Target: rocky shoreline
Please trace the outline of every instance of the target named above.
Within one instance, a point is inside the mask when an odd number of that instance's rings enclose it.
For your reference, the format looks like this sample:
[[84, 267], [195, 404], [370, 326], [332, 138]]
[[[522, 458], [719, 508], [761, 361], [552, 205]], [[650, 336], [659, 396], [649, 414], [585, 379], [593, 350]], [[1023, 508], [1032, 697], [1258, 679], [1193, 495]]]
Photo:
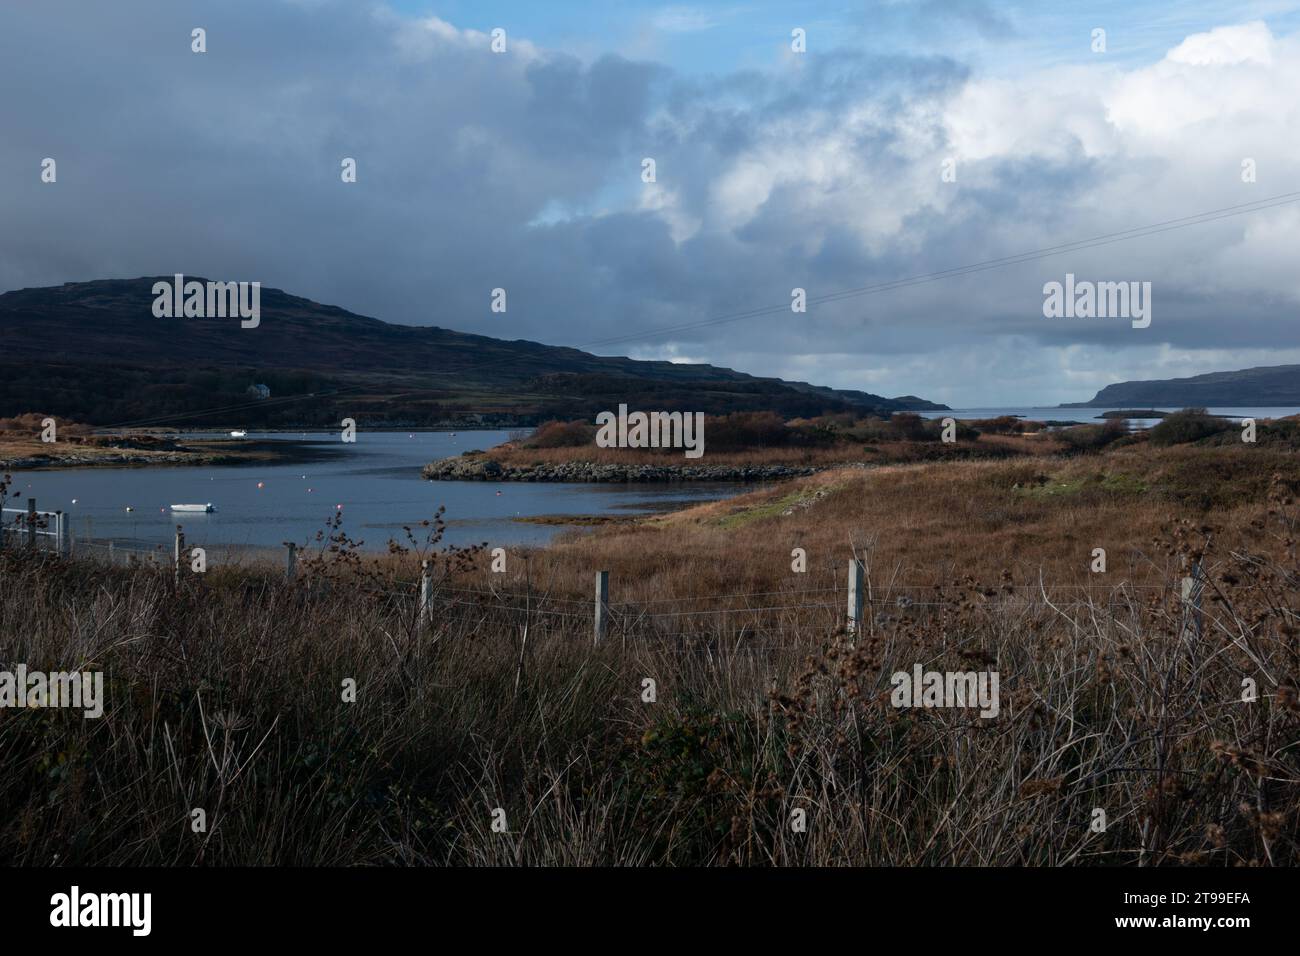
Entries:
[[483, 456], [442, 458], [425, 466], [421, 474], [426, 480], [461, 481], [504, 481], [594, 483], [633, 482], [747, 482], [781, 480], [813, 474], [818, 469], [808, 466], [766, 465], [722, 466], [677, 464], [671, 465], [625, 465], [577, 462], [520, 466], [505, 466], [493, 459]]

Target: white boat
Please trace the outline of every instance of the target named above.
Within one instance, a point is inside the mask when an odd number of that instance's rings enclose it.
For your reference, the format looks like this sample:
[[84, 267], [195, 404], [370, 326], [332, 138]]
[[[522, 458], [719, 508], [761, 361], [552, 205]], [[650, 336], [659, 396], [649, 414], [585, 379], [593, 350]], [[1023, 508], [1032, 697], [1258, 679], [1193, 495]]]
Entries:
[[213, 513], [216, 509], [210, 502], [205, 504], [172, 504], [170, 507], [173, 512], [186, 512]]
[[230, 437], [235, 438], [243, 438], [247, 437], [247, 432], [240, 430], [230, 431]]

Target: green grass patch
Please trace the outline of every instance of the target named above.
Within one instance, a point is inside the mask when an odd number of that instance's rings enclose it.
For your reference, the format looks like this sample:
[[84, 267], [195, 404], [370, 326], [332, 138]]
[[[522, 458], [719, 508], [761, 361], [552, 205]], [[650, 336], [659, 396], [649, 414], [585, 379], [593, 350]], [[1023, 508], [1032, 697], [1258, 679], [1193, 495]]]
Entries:
[[1138, 477], [1121, 473], [1096, 473], [1091, 475], [1059, 480], [1052, 480], [1043, 484], [1015, 489], [1017, 494], [1033, 499], [1043, 500], [1084, 495], [1091, 493], [1099, 493], [1107, 495], [1132, 495], [1143, 494], [1149, 490], [1149, 485]]
[[756, 505], [722, 517], [718, 521], [719, 526], [725, 529], [733, 529], [761, 520], [780, 516], [792, 508], [811, 505], [814, 501], [822, 499], [840, 488], [841, 484], [814, 489], [804, 490], [790, 493], [766, 503]]

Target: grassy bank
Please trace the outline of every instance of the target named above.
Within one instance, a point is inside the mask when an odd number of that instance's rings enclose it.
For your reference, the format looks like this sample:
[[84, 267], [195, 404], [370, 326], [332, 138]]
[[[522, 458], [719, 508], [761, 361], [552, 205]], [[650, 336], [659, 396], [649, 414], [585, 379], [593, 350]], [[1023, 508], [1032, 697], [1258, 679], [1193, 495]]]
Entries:
[[[1130, 432], [1125, 418], [1144, 413], [1139, 410], [1107, 413], [1107, 422], [1049, 428], [1047, 423], [1006, 416], [988, 419], [925, 419], [916, 413], [900, 412], [887, 419], [839, 414], [787, 421], [774, 413], [743, 413], [703, 417], [703, 450], [694, 458], [686, 457], [684, 448], [604, 447], [597, 442], [598, 428], [588, 421], [548, 422], [493, 449], [464, 452], [462, 456], [433, 463], [424, 472], [430, 478], [487, 478], [491, 480], [550, 480], [550, 476], [582, 466], [596, 475], [585, 480], [609, 480], [599, 475], [601, 469], [631, 471], [639, 468], [729, 472], [739, 469], [821, 469], [937, 462], [989, 461], [1093, 454], [1105, 450], [1186, 445], [1231, 447], [1242, 444], [1242, 426], [1199, 409], [1187, 409], [1173, 413], [1153, 413], [1162, 420], [1148, 431]], [[1300, 451], [1300, 418], [1259, 421], [1254, 442], [1274, 450]]]
[[[1264, 447], [1140, 447], [1088, 456], [935, 463], [835, 470], [671, 515], [574, 534], [546, 550], [508, 549], [506, 572], [492, 573], [488, 551], [437, 552], [431, 620], [417, 627], [414, 549], [368, 563], [336, 527], [290, 585], [270, 567], [214, 568], [174, 583], [168, 570], [72, 564], [11, 553], [0, 559], [0, 660], [34, 668], [103, 670], [107, 701], [101, 720], [60, 709], [0, 709], [0, 860], [17, 863], [190, 864], [1141, 864], [1287, 865], [1297, 863], [1300, 718], [1294, 455]], [[1001, 712], [989, 720], [966, 708], [894, 708], [889, 677], [918, 663], [938, 671], [997, 670]], [[854, 553], [868, 565], [868, 612], [853, 639], [843, 631], [845, 565]], [[612, 571], [612, 626], [604, 645], [592, 647], [591, 579], [596, 568]], [[1200, 624], [1178, 589], [1188, 562], [1205, 569]], [[793, 548], [807, 551], [807, 572], [791, 571]], [[1096, 547], [1106, 548], [1107, 571], [1090, 570]], [[1244, 678], [1256, 682], [1258, 698], [1242, 702]], [[204, 809], [207, 829], [195, 833], [193, 810]]]
[[954, 442], [943, 441], [942, 422], [904, 411], [886, 419], [839, 414], [787, 421], [775, 413], [743, 413], [703, 417], [704, 451], [698, 458], [686, 458], [682, 448], [599, 447], [596, 426], [586, 421], [546, 422], [530, 434], [484, 452], [472, 452], [507, 468], [523, 469], [585, 463], [600, 466], [704, 466], [721, 469], [756, 467], [825, 468], [854, 463], [890, 463], [945, 460], [993, 459], [1059, 452], [1063, 447], [1039, 423], [1021, 422], [1010, 418], [960, 424], [953, 432]]

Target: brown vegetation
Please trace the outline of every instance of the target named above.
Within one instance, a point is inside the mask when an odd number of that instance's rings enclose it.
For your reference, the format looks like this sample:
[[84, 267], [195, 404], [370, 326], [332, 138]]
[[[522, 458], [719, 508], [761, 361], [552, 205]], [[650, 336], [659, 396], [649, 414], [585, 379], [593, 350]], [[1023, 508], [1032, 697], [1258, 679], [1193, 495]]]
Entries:
[[[278, 460], [304, 456], [300, 449], [287, 450], [283, 443], [276, 444], [247, 442], [237, 445], [222, 441], [179, 441], [159, 429], [125, 429], [111, 433], [96, 433], [89, 425], [39, 413], [27, 413], [0, 420], [0, 465], [8, 468], [128, 464], [141, 465], [230, 463], [259, 460]], [[54, 419], [54, 442], [43, 441], [46, 419]]]
[[[270, 569], [217, 567], [174, 584], [168, 569], [77, 566], [8, 552], [0, 561], [0, 658], [50, 670], [74, 667], [105, 670], [108, 709], [101, 721], [54, 709], [7, 710], [0, 717], [0, 860], [116, 864], [564, 863], [577, 864], [1293, 864], [1297, 862], [1300, 629], [1293, 498], [1299, 481], [1292, 456], [1259, 448], [1141, 448], [1083, 457], [842, 469], [629, 527], [605, 527], [544, 550], [510, 549], [506, 574], [490, 573], [486, 552], [439, 552], [431, 621], [418, 627], [413, 581], [421, 554], [407, 545], [376, 564], [356, 555], [339, 525], [330, 528], [292, 586]], [[964, 709], [898, 709], [889, 704], [889, 675], [917, 663], [941, 670], [995, 669], [1001, 675], [1001, 714], [990, 720]], [[844, 568], [854, 552], [869, 566], [868, 614], [853, 639], [843, 631]], [[591, 574], [612, 571], [612, 628], [603, 646], [591, 647]], [[1177, 580], [1191, 561], [1205, 568], [1201, 617], [1181, 597]], [[808, 573], [791, 571], [791, 548], [807, 549]], [[1094, 547], [1107, 548], [1107, 572], [1090, 572]], [[207, 832], [190, 828], [194, 807], [207, 810]], [[492, 832], [493, 809], [504, 809], [509, 832]], [[1243, 679], [1257, 682], [1258, 699], [1242, 702]], [[795, 809], [807, 812], [807, 832], [791, 829]], [[356, 680], [356, 703], [343, 702], [344, 680]], [[1108, 816], [1104, 832], [1091, 829], [1098, 808]]]
[[[987, 435], [965, 423], [958, 423], [955, 443], [940, 442], [941, 424], [904, 411], [885, 419], [842, 414], [786, 421], [772, 412], [740, 412], [722, 416], [705, 416], [705, 457], [691, 463], [723, 467], [778, 465], [824, 468], [847, 464], [998, 458], [1054, 452], [1062, 447], [1031, 424], [1012, 418], [994, 420]], [[659, 465], [685, 460], [681, 448], [600, 448], [595, 443], [597, 428], [587, 421], [546, 422], [524, 440], [508, 442], [485, 453], [505, 467], [578, 462], [617, 465]]]

